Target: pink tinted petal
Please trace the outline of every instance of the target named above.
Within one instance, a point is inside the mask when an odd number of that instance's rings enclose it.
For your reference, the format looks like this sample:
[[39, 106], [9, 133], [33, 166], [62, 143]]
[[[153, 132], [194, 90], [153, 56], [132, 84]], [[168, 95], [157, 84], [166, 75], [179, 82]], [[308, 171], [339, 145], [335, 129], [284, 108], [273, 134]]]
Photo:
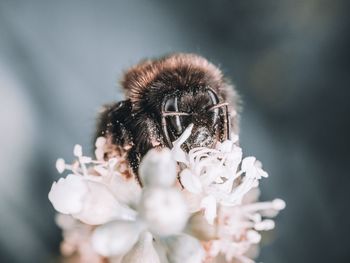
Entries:
[[213, 224], [215, 219], [217, 215], [217, 210], [216, 199], [211, 195], [208, 196], [202, 199], [201, 204], [201, 208], [205, 209], [204, 210], [204, 216], [209, 224]]

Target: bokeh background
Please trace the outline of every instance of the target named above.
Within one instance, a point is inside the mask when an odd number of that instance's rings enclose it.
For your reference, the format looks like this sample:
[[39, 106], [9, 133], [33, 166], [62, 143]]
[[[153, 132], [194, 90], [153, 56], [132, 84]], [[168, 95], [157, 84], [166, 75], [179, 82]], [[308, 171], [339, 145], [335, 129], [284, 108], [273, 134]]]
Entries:
[[12, 1], [0, 0], [0, 221], [0, 262], [51, 262], [58, 254], [60, 232], [54, 223], [54, 211], [46, 197], [52, 182], [60, 177], [53, 167], [58, 156], [71, 161], [73, 144], [80, 143], [90, 152], [96, 112], [102, 104], [124, 98], [118, 89], [118, 80], [125, 69], [146, 57], [154, 57], [177, 51], [199, 53], [218, 65], [235, 84], [244, 101], [241, 121], [241, 143], [247, 155], [255, 155], [262, 161], [271, 178], [262, 183], [262, 199], [267, 200], [280, 197], [287, 201], [287, 209], [278, 216], [274, 240], [263, 247], [258, 262], [280, 263], [285, 262], [350, 262], [349, 238], [350, 156], [349, 152], [350, 118], [349, 56], [350, 36], [349, 0], [263, 0], [235, 0], [167, 1], [162, 0], [94, 1]]

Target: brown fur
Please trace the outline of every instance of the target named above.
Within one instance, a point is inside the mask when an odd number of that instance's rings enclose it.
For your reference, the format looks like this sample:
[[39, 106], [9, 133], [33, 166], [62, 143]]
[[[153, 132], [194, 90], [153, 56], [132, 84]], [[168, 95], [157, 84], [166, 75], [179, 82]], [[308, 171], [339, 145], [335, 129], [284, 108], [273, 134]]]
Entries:
[[192, 72], [197, 71], [204, 72], [214, 81], [220, 83], [224, 81], [220, 70], [204, 58], [194, 54], [177, 53], [177, 54], [170, 55], [157, 60], [146, 60], [129, 69], [125, 74], [121, 82], [122, 86], [126, 93], [126, 97], [131, 99], [132, 102], [137, 104], [144, 92], [161, 73], [168, 71], [174, 72], [185, 68]]

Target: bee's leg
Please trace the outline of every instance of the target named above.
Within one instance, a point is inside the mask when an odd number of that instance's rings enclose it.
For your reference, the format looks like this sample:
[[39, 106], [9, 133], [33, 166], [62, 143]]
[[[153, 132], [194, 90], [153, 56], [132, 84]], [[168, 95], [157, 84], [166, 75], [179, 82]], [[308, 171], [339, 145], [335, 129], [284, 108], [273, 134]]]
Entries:
[[103, 109], [99, 114], [95, 136], [95, 140], [99, 137], [105, 137], [107, 140], [106, 144], [104, 148], [105, 152], [105, 158], [118, 157], [127, 158], [128, 152], [132, 149], [133, 143], [131, 134], [128, 127], [128, 122], [131, 118], [130, 101], [121, 101], [121, 102], [105, 105]]
[[168, 147], [171, 148], [173, 147], [171, 140], [169, 136], [167, 124], [166, 119], [163, 115], [162, 120], [162, 129], [165, 139], [165, 141]]
[[227, 140], [230, 140], [231, 138], [231, 121], [230, 114], [227, 104], [225, 107], [226, 115], [225, 113], [226, 117], [225, 115], [226, 121], [225, 120], [226, 127], [226, 136]]
[[127, 123], [128, 130], [133, 141], [131, 149], [128, 152], [128, 158], [130, 166], [139, 181], [138, 172], [139, 164], [144, 156], [150, 149], [160, 147], [164, 147], [164, 142], [160, 131], [161, 127], [157, 124], [153, 118], [144, 112], [139, 112], [130, 117]]
[[134, 175], [141, 187], [142, 187], [142, 183], [138, 174], [138, 172], [140, 161], [140, 153], [137, 152], [135, 148], [135, 146], [133, 146], [128, 152], [128, 153], [127, 157], [129, 162], [130, 168], [131, 168]]

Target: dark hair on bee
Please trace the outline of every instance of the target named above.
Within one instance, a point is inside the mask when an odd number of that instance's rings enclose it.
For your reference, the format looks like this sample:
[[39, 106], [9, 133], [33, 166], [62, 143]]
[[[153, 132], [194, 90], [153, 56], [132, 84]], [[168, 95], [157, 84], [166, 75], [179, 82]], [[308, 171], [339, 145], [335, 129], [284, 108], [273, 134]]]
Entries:
[[229, 138], [231, 132], [238, 133], [238, 97], [234, 88], [218, 68], [202, 57], [194, 54], [177, 53], [153, 60], [145, 60], [128, 70], [124, 75], [121, 84], [127, 100], [106, 105], [100, 114], [97, 128], [96, 137], [105, 136], [111, 149], [108, 155], [125, 155], [136, 176], [139, 163], [142, 158], [151, 148], [160, 147], [172, 147], [172, 141], [179, 137], [184, 130], [190, 123], [194, 124], [191, 136], [183, 146], [186, 151], [194, 147], [202, 146], [213, 147], [215, 143]]

